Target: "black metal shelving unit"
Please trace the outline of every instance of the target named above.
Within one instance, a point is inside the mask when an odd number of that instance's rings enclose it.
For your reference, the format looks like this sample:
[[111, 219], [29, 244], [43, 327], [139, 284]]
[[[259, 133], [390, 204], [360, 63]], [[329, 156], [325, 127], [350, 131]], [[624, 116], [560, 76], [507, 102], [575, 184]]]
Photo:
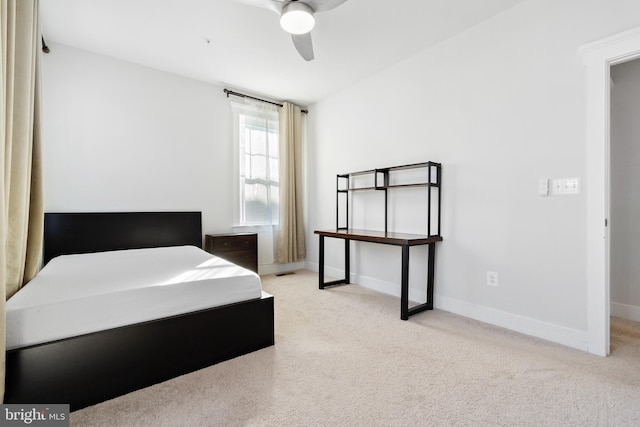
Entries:
[[[441, 164], [430, 161], [419, 163], [367, 170], [337, 175], [336, 184], [336, 230], [349, 230], [349, 194], [358, 191], [379, 191], [384, 193], [384, 231], [388, 233], [388, 190], [403, 188], [427, 187], [427, 237], [440, 236], [441, 198]], [[391, 177], [394, 173], [414, 169], [423, 169], [425, 173], [422, 180], [416, 182], [398, 183], [392, 183]], [[355, 186], [354, 179], [358, 177], [370, 177], [371, 185]], [[341, 204], [340, 197], [344, 197], [344, 216], [341, 221], [340, 208]], [[437, 219], [434, 233], [432, 233], [432, 215], [435, 215]], [[433, 197], [433, 191], [437, 191], [437, 202], [434, 208]]]

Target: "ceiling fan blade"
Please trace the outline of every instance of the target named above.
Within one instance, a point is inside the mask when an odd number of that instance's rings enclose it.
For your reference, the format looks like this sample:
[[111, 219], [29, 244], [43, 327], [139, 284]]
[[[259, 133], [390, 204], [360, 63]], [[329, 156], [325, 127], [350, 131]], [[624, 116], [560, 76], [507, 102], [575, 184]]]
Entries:
[[299, 0], [303, 3], [305, 3], [308, 5], [316, 12], [321, 12], [328, 11], [337, 7], [346, 2], [348, 0]]
[[346, 2], [348, 0], [234, 0], [235, 2], [255, 7], [271, 10], [281, 15], [284, 6], [289, 3], [297, 1], [304, 3], [311, 7], [314, 12], [324, 12], [335, 8]]
[[275, 12], [281, 14], [282, 9], [286, 2], [277, 0], [234, 0], [235, 2], [251, 6], [270, 10]]
[[294, 34], [291, 35], [295, 47], [298, 52], [306, 61], [310, 61], [314, 59], [314, 55], [312, 41], [310, 32], [303, 34], [298, 35]]

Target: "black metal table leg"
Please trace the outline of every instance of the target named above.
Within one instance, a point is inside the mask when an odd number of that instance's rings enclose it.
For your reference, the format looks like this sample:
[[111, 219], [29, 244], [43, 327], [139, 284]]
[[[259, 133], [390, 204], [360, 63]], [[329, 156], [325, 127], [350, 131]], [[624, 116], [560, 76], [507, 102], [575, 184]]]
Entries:
[[328, 282], [324, 282], [324, 264], [325, 258], [324, 254], [325, 250], [324, 239], [325, 236], [319, 235], [319, 268], [318, 275], [319, 289], [324, 289], [327, 287], [342, 284], [348, 284], [350, 276], [350, 251], [349, 239], [345, 239], [345, 277], [346, 278]]
[[434, 284], [435, 262], [435, 252], [436, 250], [435, 243], [430, 243], [428, 246], [428, 253], [427, 292], [427, 300], [426, 304], [428, 305], [429, 309], [433, 309], [434, 305]]
[[[401, 314], [406, 313], [407, 319], [401, 316], [402, 320], [407, 320], [408, 317], [414, 314], [424, 311], [433, 309], [434, 303], [434, 278], [435, 256], [435, 243], [430, 243], [428, 249], [428, 260], [427, 283], [427, 289], [426, 302], [421, 304], [416, 305], [408, 309], [408, 295], [407, 297], [407, 302], [401, 301]], [[403, 278], [403, 292], [405, 288], [404, 281], [404, 275]], [[407, 251], [407, 262], [408, 260], [408, 249]], [[408, 294], [408, 283], [406, 286]], [[408, 265], [407, 267], [407, 277], [408, 275]]]
[[402, 262], [401, 285], [401, 320], [408, 320], [409, 314], [408, 302], [409, 274], [409, 245], [402, 245]]
[[350, 283], [350, 241], [349, 239], [345, 239], [345, 275], [344, 283], [346, 284]]
[[319, 236], [319, 289], [324, 289], [324, 236], [320, 235], [322, 236]]

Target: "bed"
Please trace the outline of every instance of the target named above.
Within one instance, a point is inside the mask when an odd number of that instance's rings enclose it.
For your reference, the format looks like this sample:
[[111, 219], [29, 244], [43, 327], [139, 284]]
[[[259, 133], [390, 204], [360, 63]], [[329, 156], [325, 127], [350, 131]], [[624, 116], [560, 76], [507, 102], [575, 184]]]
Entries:
[[[75, 410], [239, 356], [274, 344], [273, 297], [262, 292], [257, 274], [202, 251], [201, 213], [197, 212], [137, 212], [129, 213], [45, 213], [44, 268], [32, 281], [7, 302], [7, 350], [5, 403], [67, 403]], [[114, 272], [117, 280], [107, 280]]]

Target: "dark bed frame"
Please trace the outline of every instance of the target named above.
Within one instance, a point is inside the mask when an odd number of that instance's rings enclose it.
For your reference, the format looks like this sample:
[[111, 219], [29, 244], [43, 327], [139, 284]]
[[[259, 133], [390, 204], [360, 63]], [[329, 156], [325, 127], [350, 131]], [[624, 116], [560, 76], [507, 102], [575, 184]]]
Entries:
[[[5, 403], [69, 403], [72, 411], [104, 401], [274, 344], [274, 306], [273, 297], [262, 298], [126, 326], [7, 351], [5, 394]], [[134, 212], [127, 213], [45, 213], [44, 263], [58, 255], [105, 251], [118, 249], [186, 245], [202, 246], [201, 212]]]

